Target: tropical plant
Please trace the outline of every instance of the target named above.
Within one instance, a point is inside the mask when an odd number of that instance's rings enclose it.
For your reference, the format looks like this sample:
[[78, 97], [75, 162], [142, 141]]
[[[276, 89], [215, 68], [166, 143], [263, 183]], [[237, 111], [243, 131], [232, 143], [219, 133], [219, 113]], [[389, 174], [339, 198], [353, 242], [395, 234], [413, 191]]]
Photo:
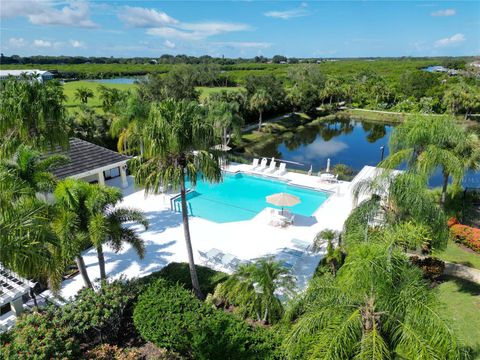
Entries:
[[370, 200], [366, 201], [353, 211], [351, 216], [346, 220], [345, 227], [353, 226], [358, 231], [350, 231], [345, 234], [345, 241], [368, 241], [368, 230], [378, 217], [381, 221], [391, 226], [408, 221], [412, 221], [418, 226], [428, 227], [432, 246], [440, 249], [445, 246], [448, 239], [448, 230], [446, 224], [446, 217], [443, 211], [435, 202], [427, 186], [427, 177], [410, 172], [397, 174], [386, 171], [383, 174], [371, 180], [361, 181], [356, 184], [354, 190], [354, 197], [358, 199], [362, 195], [373, 196]]
[[0, 103], [0, 136], [2, 140], [0, 147], [0, 157], [8, 158], [13, 155], [20, 145], [27, 145], [37, 149], [47, 149], [58, 145], [68, 148], [68, 136], [65, 118], [66, 113], [63, 103], [65, 99], [62, 86], [57, 81], [50, 81], [44, 84], [37, 81], [25, 81], [7, 80], [1, 83], [2, 99]]
[[463, 355], [460, 344], [446, 320], [442, 317], [440, 304], [423, 279], [420, 270], [411, 266], [405, 255], [385, 244], [363, 244], [350, 249], [344, 266], [340, 269], [336, 279], [327, 274], [312, 281], [306, 294], [299, 299], [300, 309], [292, 312], [295, 322], [290, 333], [285, 342], [289, 358], [330, 359], [389, 359], [393, 358], [418, 359], [460, 359]]
[[[0, 204], [0, 263], [5, 267], [27, 278], [33, 278], [46, 277], [52, 290], [58, 290], [64, 268], [60, 244], [50, 227], [50, 213], [48, 205], [30, 196], [23, 195], [18, 198], [10, 198], [8, 205]], [[0, 185], [4, 185], [5, 176], [0, 179]], [[2, 192], [1, 197], [6, 201], [6, 194]], [[25, 188], [21, 185], [20, 192]]]
[[94, 93], [92, 89], [85, 87], [80, 87], [75, 90], [74, 98], [84, 104], [87, 104], [89, 98], [93, 98], [94, 97]]
[[[316, 252], [320, 251], [323, 247], [325, 240], [327, 243], [326, 249], [327, 251], [326, 256], [322, 259], [322, 263], [328, 265], [333, 276], [336, 276], [336, 273], [342, 264], [343, 256], [340, 246], [340, 235], [334, 231], [330, 229], [325, 229], [318, 233], [315, 238], [313, 244], [312, 250]], [[334, 240], [337, 240], [337, 244], [334, 246]]]
[[130, 152], [134, 149], [139, 149], [140, 155], [143, 155], [143, 148], [142, 129], [148, 117], [149, 109], [149, 103], [140, 97], [138, 93], [136, 93], [128, 97], [124, 107], [121, 109], [120, 113], [115, 116], [110, 126], [110, 134], [113, 136], [118, 136], [117, 148], [119, 152], [124, 153]]
[[221, 139], [221, 145], [225, 150], [231, 140], [233, 135], [240, 136], [243, 123], [243, 119], [239, 113], [239, 104], [235, 102], [215, 101], [208, 102], [208, 116], [211, 118], [210, 121], [213, 125], [215, 130], [216, 136]]
[[218, 285], [213, 296], [213, 301], [218, 302], [223, 302], [225, 306], [234, 305], [236, 309], [243, 317], [247, 317], [270, 324], [277, 322], [282, 316], [284, 311], [282, 303], [276, 294], [280, 290], [287, 296], [292, 295], [292, 291], [294, 287], [293, 279], [288, 270], [278, 263], [270, 259], [262, 259], [252, 264], [241, 265], [226, 281]]
[[185, 180], [186, 176], [194, 187], [200, 175], [209, 182], [219, 182], [222, 176], [217, 154], [210, 149], [214, 146], [215, 137], [213, 124], [202, 116], [202, 111], [198, 104], [191, 102], [169, 99], [153, 105], [143, 131], [143, 138], [145, 142], [144, 156], [138, 159], [132, 164], [135, 170], [135, 183], [144, 186], [147, 194], [152, 193], [157, 194], [170, 187], [180, 190], [181, 204], [184, 232], [188, 255], [192, 284], [195, 293], [199, 298], [203, 297], [199, 285], [195, 267], [189, 227], [186, 194]]
[[271, 107], [273, 102], [272, 98], [269, 93], [262, 89], [260, 89], [251, 96], [249, 104], [251, 109], [258, 112], [259, 115], [258, 130], [260, 130], [262, 125], [262, 120], [264, 111]]
[[82, 181], [71, 179], [67, 179], [60, 182], [57, 186], [54, 193], [56, 201], [57, 213], [54, 223], [54, 229], [61, 242], [65, 258], [75, 260], [86, 287], [92, 287], [81, 253], [89, 244], [93, 244], [97, 251], [101, 279], [106, 279], [105, 264], [102, 244], [107, 243], [116, 251], [120, 251], [124, 242], [130, 243], [142, 259], [144, 255], [144, 245], [142, 240], [133, 229], [121, 226], [126, 222], [133, 221], [140, 222], [145, 228], [149, 225], [142, 213], [136, 210], [123, 208], [113, 208], [117, 203], [121, 201], [122, 197], [121, 193], [118, 189], [89, 184]]
[[391, 153], [379, 166], [393, 169], [405, 162], [411, 171], [430, 176], [439, 166], [442, 170], [443, 176], [443, 184], [441, 201], [444, 206], [450, 176], [453, 177], [454, 184], [459, 185], [463, 178], [466, 169], [471, 166], [480, 167], [479, 158], [478, 141], [474, 135], [470, 135], [450, 117], [436, 117], [424, 115], [418, 115], [408, 119], [394, 130], [390, 138], [390, 149]]
[[11, 160], [4, 160], [0, 162], [0, 171], [8, 171], [35, 193], [36, 192], [52, 192], [56, 183], [56, 178], [50, 171], [57, 167], [68, 163], [69, 159], [63, 155], [51, 155], [42, 157], [40, 153], [24, 145], [19, 146], [19, 147]]

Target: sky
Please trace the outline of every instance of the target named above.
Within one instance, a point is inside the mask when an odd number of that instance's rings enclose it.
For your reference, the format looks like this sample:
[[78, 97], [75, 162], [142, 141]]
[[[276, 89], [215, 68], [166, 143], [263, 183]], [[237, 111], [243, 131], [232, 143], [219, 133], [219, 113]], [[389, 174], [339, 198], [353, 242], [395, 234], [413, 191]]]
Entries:
[[335, 57], [438, 56], [480, 55], [480, 1], [264, 1], [172, 1], [14, 0], [0, 0], [0, 44], [3, 55], [66, 55], [132, 57], [138, 56], [157, 57], [163, 54], [177, 54], [237, 57], [271, 56], [279, 54], [289, 57]]

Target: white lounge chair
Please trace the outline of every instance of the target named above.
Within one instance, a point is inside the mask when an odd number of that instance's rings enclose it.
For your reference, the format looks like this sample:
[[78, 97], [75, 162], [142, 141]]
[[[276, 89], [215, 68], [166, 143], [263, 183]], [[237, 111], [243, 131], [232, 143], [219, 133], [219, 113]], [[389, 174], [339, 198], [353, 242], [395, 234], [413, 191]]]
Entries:
[[260, 165], [256, 170], [258, 171], [262, 171], [267, 168], [267, 164], [268, 160], [266, 158], [262, 158]]
[[254, 158], [252, 164], [252, 170], [255, 170], [259, 165], [259, 160], [260, 159]]
[[280, 163], [279, 166], [278, 170], [275, 173], [275, 175], [281, 176], [285, 174], [286, 174], [287, 170], [286, 172], [286, 163]]
[[265, 170], [266, 173], [274, 173], [276, 170], [276, 162], [273, 160], [271, 160], [268, 169]]

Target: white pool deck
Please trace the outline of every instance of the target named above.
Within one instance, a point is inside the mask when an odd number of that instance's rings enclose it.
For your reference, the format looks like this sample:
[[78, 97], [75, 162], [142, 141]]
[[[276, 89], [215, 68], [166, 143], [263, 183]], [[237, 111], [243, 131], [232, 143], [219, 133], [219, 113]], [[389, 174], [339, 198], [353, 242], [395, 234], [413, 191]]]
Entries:
[[[353, 208], [352, 183], [364, 179], [375, 176], [378, 170], [373, 167], [365, 167], [352, 182], [341, 182], [334, 184], [322, 183], [317, 176], [289, 172], [280, 178], [295, 185], [327, 191], [332, 195], [316, 210], [312, 217], [296, 217], [294, 225], [284, 228], [277, 228], [270, 225], [268, 211], [264, 210], [251, 220], [218, 224], [200, 217], [190, 217], [190, 229], [196, 264], [203, 264], [198, 251], [206, 252], [213, 248], [232, 254], [243, 260], [248, 260], [279, 252], [283, 248], [295, 248], [292, 239], [299, 239], [311, 243], [317, 233], [324, 229], [341, 230], [346, 219]], [[181, 214], [170, 211], [170, 195], [150, 195], [146, 197], [142, 189], [135, 189], [132, 177], [128, 177], [129, 186], [123, 190], [124, 200], [119, 206], [136, 208], [142, 210], [150, 221], [150, 228], [146, 231], [140, 230], [140, 235], [144, 239], [146, 248], [144, 260], [140, 260], [133, 249], [127, 244], [118, 254], [107, 246], [103, 247], [108, 278], [117, 278], [121, 276], [128, 278], [142, 277], [159, 270], [171, 262], [187, 262], [187, 256]], [[324, 253], [305, 253], [291, 270], [296, 279], [298, 292], [306, 287]], [[82, 278], [78, 275], [63, 282], [60, 294], [64, 299], [69, 299], [83, 287]], [[95, 249], [88, 249], [83, 255], [91, 281], [99, 278], [99, 269]], [[227, 171], [252, 173], [250, 165], [235, 164], [228, 166]], [[110, 186], [120, 186], [120, 179], [112, 179], [106, 183]]]

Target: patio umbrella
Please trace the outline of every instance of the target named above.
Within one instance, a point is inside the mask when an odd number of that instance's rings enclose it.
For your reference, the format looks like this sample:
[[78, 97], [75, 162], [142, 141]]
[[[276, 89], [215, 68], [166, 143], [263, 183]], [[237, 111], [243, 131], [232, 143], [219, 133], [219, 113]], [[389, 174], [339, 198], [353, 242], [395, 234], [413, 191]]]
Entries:
[[271, 204], [282, 207], [282, 215], [283, 213], [283, 209], [285, 206], [290, 207], [296, 205], [301, 202], [299, 198], [293, 195], [286, 193], [278, 193], [266, 197], [266, 201]]
[[327, 159], [327, 163], [326, 172], [329, 173], [330, 171], [330, 158]]

